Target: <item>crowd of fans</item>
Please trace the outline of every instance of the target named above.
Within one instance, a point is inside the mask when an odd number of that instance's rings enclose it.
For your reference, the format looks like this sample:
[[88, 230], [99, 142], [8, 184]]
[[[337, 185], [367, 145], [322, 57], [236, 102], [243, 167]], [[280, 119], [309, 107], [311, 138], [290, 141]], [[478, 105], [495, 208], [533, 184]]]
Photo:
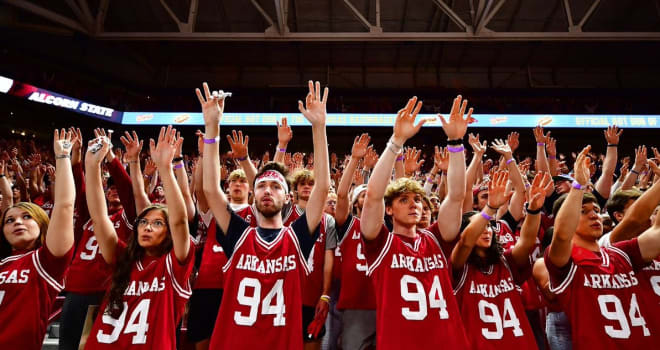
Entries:
[[[640, 144], [631, 154], [619, 154], [619, 141], [626, 133], [615, 125], [606, 129], [598, 142], [606, 146], [606, 154], [592, 154], [590, 146], [569, 150], [539, 125], [527, 134], [502, 131], [501, 139], [487, 140], [469, 132], [472, 110], [460, 96], [452, 100], [450, 116], [439, 115], [448, 141], [439, 137], [432, 153], [404, 146], [421, 128], [426, 120], [415, 121], [418, 113], [436, 113], [441, 108], [412, 99], [398, 113], [388, 145], [372, 145], [368, 133], [357, 135], [348, 156], [329, 151], [325, 128], [326, 106], [343, 107], [310, 81], [309, 94], [297, 107], [312, 125], [313, 144], [303, 153], [286, 151], [296, 138], [285, 117], [273, 127], [274, 150], [250, 159], [248, 128], [222, 132], [231, 149], [219, 150], [220, 124], [226, 101], [206, 85], [197, 92], [206, 127], [189, 136], [163, 126], [157, 139], [145, 143], [135, 131], [118, 136], [101, 128], [86, 136], [77, 128], [55, 131], [53, 146], [17, 139], [0, 141], [0, 185], [3, 225], [0, 271], [0, 324], [17, 324], [0, 330], [1, 348], [39, 347], [56, 294], [66, 295], [61, 317], [61, 349], [77, 349], [82, 339], [88, 349], [143, 347], [165, 349], [194, 343], [196, 348], [352, 349], [451, 348], [495, 349], [513, 345], [525, 349], [581, 349], [598, 345], [606, 349], [652, 346], [660, 340], [660, 183], [660, 151]], [[520, 138], [535, 139], [534, 157], [519, 156]], [[29, 300], [39, 300], [29, 315], [13, 318]], [[196, 152], [183, 154], [184, 135], [187, 143], [196, 143]], [[393, 112], [395, 107], [377, 104], [377, 112]], [[496, 151], [497, 157], [485, 157], [488, 148]], [[26, 283], [19, 292], [11, 283]], [[84, 332], [86, 318], [94, 324]], [[87, 310], [98, 305], [97, 316]]]

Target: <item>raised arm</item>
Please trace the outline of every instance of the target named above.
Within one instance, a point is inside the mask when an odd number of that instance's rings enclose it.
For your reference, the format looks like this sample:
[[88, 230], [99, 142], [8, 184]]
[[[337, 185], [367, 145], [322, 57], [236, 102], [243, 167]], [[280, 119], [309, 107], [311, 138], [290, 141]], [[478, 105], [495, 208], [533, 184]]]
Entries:
[[273, 160], [274, 162], [284, 163], [286, 151], [288, 144], [291, 140], [293, 135], [291, 128], [288, 124], [287, 118], [283, 116], [281, 123], [278, 121], [276, 121], [277, 126], [278, 144]]
[[322, 99], [321, 94], [320, 82], [316, 82], [315, 87], [312, 81], [309, 81], [309, 90], [304, 107], [302, 101], [298, 101], [298, 106], [299, 110], [303, 115], [312, 125], [314, 157], [314, 171], [315, 183], [306, 206], [306, 214], [309, 232], [313, 233], [319, 225], [323, 215], [323, 210], [329, 189], [330, 185], [330, 177], [328, 147], [326, 132], [326, 120], [327, 116], [326, 109], [327, 100], [329, 91], [327, 87], [324, 90]]
[[74, 243], [73, 221], [73, 217], [75, 197], [75, 187], [71, 165], [71, 156], [72, 142], [75, 142], [75, 135], [62, 129], [59, 133], [55, 129], [54, 136], [54, 148], [56, 164], [56, 175], [57, 181], [55, 185], [53, 199], [53, 208], [46, 238], [46, 245], [53, 256], [58, 257], [64, 256], [72, 247]]
[[126, 150], [125, 159], [129, 164], [129, 168], [131, 180], [131, 184], [137, 213], [141, 213], [145, 208], [151, 204], [145, 190], [145, 186], [140, 163], [140, 155], [143, 145], [143, 140], [140, 140], [136, 132], [132, 130], [132, 135], [126, 131], [123, 136], [119, 137]]
[[214, 91], [212, 95], [206, 82], [203, 85], [204, 93], [204, 97], [199, 89], [196, 89], [196, 93], [202, 107], [205, 125], [203, 159], [203, 190], [217, 223], [226, 235], [231, 216], [228, 206], [228, 201], [220, 186], [219, 134], [220, 130], [219, 124], [223, 113], [225, 100], [218, 95], [217, 91]]
[[605, 159], [603, 163], [602, 172], [594, 187], [602, 197], [606, 199], [609, 198], [611, 189], [614, 181], [613, 178], [618, 156], [618, 145], [620, 136], [622, 132], [617, 126], [610, 126], [604, 132], [605, 138], [607, 143], [607, 147]]
[[[623, 219], [619, 224], [615, 226], [610, 236], [610, 242], [615, 243], [620, 241], [632, 239], [649, 227], [649, 218], [655, 209], [660, 203], [660, 182], [656, 182], [652, 186], [641, 195], [631, 206], [627, 211]], [[648, 161], [650, 171], [654, 172], [656, 177], [660, 176], [660, 170], [652, 160]]]
[[[86, 193], [87, 203], [89, 214], [94, 226], [94, 234], [98, 243], [100, 251], [105, 261], [110, 264], [114, 263], [115, 251], [118, 241], [118, 237], [113, 224], [108, 216], [108, 210], [103, 188], [101, 176], [101, 164], [110, 147], [107, 137], [100, 137], [89, 141], [88, 145], [88, 149], [85, 156], [85, 171]], [[98, 143], [102, 145], [101, 149], [94, 153], [90, 150], [92, 145]]]
[[[641, 234], [638, 239], [641, 255], [646, 262], [650, 262], [654, 259], [660, 256], [660, 215], [656, 215], [655, 221], [652, 226]], [[658, 183], [656, 181], [655, 187]]]
[[557, 156], [556, 139], [551, 137], [547, 137], [546, 144], [546, 148], [549, 166], [551, 176], [556, 176], [560, 173], [559, 168], [560, 165]]
[[549, 165], [546, 153], [545, 146], [550, 133], [544, 134], [543, 126], [536, 126], [533, 131], [534, 132], [535, 140], [537, 144], [536, 149], [536, 168], [537, 172], [549, 172]]
[[479, 133], [475, 136], [472, 134], [468, 134], [468, 141], [473, 150], [473, 157], [466, 171], [466, 185], [465, 189], [466, 193], [463, 203], [463, 212], [467, 212], [473, 210], [473, 200], [472, 189], [478, 179], [478, 173], [483, 172], [482, 161], [483, 156], [487, 149], [487, 142], [485, 139], [482, 144], [479, 140]]
[[572, 239], [580, 219], [584, 189], [589, 181], [590, 176], [589, 165], [590, 161], [587, 155], [591, 148], [587, 145], [580, 153], [575, 161], [574, 170], [574, 179], [582, 188], [572, 187], [557, 214], [554, 227], [554, 231], [551, 243], [549, 249], [549, 258], [553, 265], [558, 267], [562, 267], [566, 265], [570, 259], [572, 248]]
[[249, 136], [245, 135], [245, 137], [240, 129], [237, 134], [236, 130], [232, 130], [232, 135], [226, 135], [232, 151], [233, 158], [237, 160], [239, 164], [244, 171], [248, 182], [250, 190], [253, 190], [254, 180], [256, 176], [257, 170], [249, 157], [248, 146]]
[[[489, 222], [495, 215], [497, 208], [505, 204], [510, 196], [506, 194], [506, 186], [509, 176], [507, 172], [501, 171], [497, 171], [488, 184], [488, 205], [484, 207], [481, 213], [472, 217], [469, 224], [463, 231], [458, 242], [454, 247], [451, 254], [451, 263], [454, 270], [458, 270], [462, 269], [480, 237], [486, 228]], [[491, 239], [497, 239], [494, 235]]]
[[519, 221], [523, 216], [522, 210], [525, 198], [525, 193], [526, 191], [523, 179], [509, 144], [500, 139], [496, 139], [493, 143], [491, 147], [502, 156], [504, 157], [506, 167], [509, 172], [514, 194], [511, 200], [509, 201], [508, 210], [514, 218]]
[[364, 133], [361, 135], [356, 137], [353, 144], [350, 159], [344, 170], [337, 189], [337, 204], [335, 214], [335, 219], [337, 227], [342, 227], [351, 212], [351, 209], [348, 195], [352, 180], [359, 161], [361, 159], [366, 155], [369, 148], [370, 138], [368, 134]]
[[538, 173], [535, 177], [529, 189], [527, 197], [527, 214], [523, 222], [520, 235], [520, 239], [516, 242], [512, 249], [512, 257], [519, 266], [523, 266], [529, 263], [529, 254], [535, 245], [540, 226], [540, 212], [543, 206], [545, 198], [545, 191], [551, 179], [548, 173]]
[[177, 132], [175, 143], [179, 146], [176, 150], [175, 157], [173, 160], [173, 166], [176, 182], [181, 192], [184, 201], [188, 220], [195, 220], [195, 205], [192, 197], [188, 179], [188, 176], [183, 157], [182, 147], [184, 138], [180, 137], [180, 132]]
[[362, 233], [365, 239], [372, 240], [377, 237], [382, 227], [385, 209], [384, 200], [384, 195], [386, 188], [390, 181], [392, 170], [397, 156], [401, 154], [405, 142], [419, 131], [426, 120], [423, 119], [415, 126], [415, 119], [422, 106], [422, 102], [417, 103], [417, 98], [413, 97], [408, 102], [406, 106], [398, 112], [394, 125], [394, 132], [381, 156], [376, 164], [372, 175], [369, 180], [360, 221]]
[[197, 200], [197, 204], [198, 208], [201, 213], [206, 213], [209, 209], [209, 205], [203, 190], [203, 160], [202, 158], [204, 146], [204, 134], [198, 129], [196, 135], [198, 139], [198, 149], [199, 157], [193, 171], [194, 186], [194, 193]]
[[636, 155], [633, 167], [629, 172], [626, 177], [621, 187], [621, 190], [627, 190], [632, 188], [636, 182], [639, 176], [642, 169], [647, 162], [647, 149], [645, 145], [641, 145], [643, 146], [638, 146], [635, 152]]
[[[448, 122], [442, 115], [439, 115], [443, 129], [448, 138], [449, 164], [447, 174], [447, 195], [439, 206], [438, 217], [443, 219], [438, 220], [438, 228], [443, 240], [448, 242], [453, 240], [459, 234], [462, 214], [463, 202], [466, 194], [465, 192], [466, 184], [465, 177], [466, 171], [464, 149], [462, 141], [467, 130], [468, 125], [475, 120], [471, 117], [474, 108], [469, 109], [466, 117], [467, 100], [463, 100], [459, 94], [454, 100]], [[451, 144], [455, 142], [459, 142], [460, 146]]]
[[169, 228], [173, 243], [174, 254], [179, 262], [184, 262], [188, 256], [190, 248], [190, 240], [187, 211], [185, 202], [180, 188], [175, 179], [172, 162], [177, 151], [181, 146], [183, 139], [176, 136], [176, 130], [169, 126], [166, 128], [162, 127], [156, 144], [153, 139], [150, 139], [150, 152], [158, 168], [164, 191], [168, 209], [168, 218]]

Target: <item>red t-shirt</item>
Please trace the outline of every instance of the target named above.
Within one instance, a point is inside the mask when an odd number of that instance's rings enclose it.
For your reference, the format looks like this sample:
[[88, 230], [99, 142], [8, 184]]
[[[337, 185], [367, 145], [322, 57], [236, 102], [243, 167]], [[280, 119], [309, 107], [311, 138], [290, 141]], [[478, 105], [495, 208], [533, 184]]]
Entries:
[[63, 257], [54, 257], [45, 245], [35, 250], [21, 253], [4, 258], [0, 262], [0, 326], [0, 349], [40, 349], [47, 329], [49, 315], [56, 297], [63, 288], [65, 274], [70, 262], [73, 249], [70, 249]]
[[[84, 349], [176, 349], [176, 328], [184, 312], [185, 306], [191, 294], [189, 279], [194, 263], [194, 246], [191, 241], [190, 249], [185, 261], [179, 264], [173, 250], [159, 257], [152, 257], [146, 256], [133, 264], [129, 283], [123, 296], [124, 310], [118, 318], [114, 318], [110, 315], [100, 311], [95, 321]], [[126, 245], [120, 241], [116, 249], [116, 257], [121, 256], [121, 252], [126, 249]], [[99, 310], [106, 310], [109, 299], [105, 298]]]
[[521, 267], [517, 267], [511, 254], [511, 250], [506, 250], [498, 263], [490, 266], [488, 270], [484, 271], [469, 264], [464, 265], [455, 289], [455, 293], [458, 301], [466, 331], [471, 337], [473, 349], [537, 349], [537, 345], [522, 303], [519, 286], [531, 275], [531, 263]]
[[203, 247], [203, 253], [196, 280], [195, 281], [193, 289], [223, 289], [223, 278], [222, 267], [227, 263], [227, 258], [221, 245], [217, 242], [216, 235], [216, 222], [213, 217], [208, 225], [206, 232], [206, 240]]
[[567, 315], [571, 324], [573, 349], [651, 349], [658, 345], [658, 334], [653, 334], [649, 328], [650, 314], [659, 312], [657, 305], [644, 305], [642, 295], [647, 292], [641, 286], [637, 272], [646, 266], [641, 256], [637, 239], [615, 243], [610, 247], [601, 247], [597, 253], [578, 246], [573, 246], [570, 260], [566, 266], [560, 268], [553, 265], [546, 252], [545, 261], [550, 277], [550, 290], [556, 294], [561, 308]]
[[[75, 252], [66, 280], [66, 291], [82, 294], [100, 293], [106, 291], [110, 285], [112, 269], [106, 262], [100, 253], [98, 243], [94, 234], [93, 220], [89, 219], [82, 227], [82, 234], [77, 242], [77, 246]], [[109, 217], [113, 224], [119, 240], [126, 242], [134, 230], [132, 224], [126, 216], [124, 209], [121, 209]]]
[[341, 285], [339, 297], [337, 304], [337, 309], [362, 309], [371, 310], [376, 309], [376, 299], [373, 285], [371, 280], [367, 275], [367, 260], [365, 254], [364, 246], [362, 242], [359, 219], [351, 215], [348, 219], [343, 228], [345, 232], [341, 241], [338, 246], [340, 254], [340, 277]]
[[377, 312], [377, 346], [378, 350], [397, 349], [467, 349], [469, 345], [456, 300], [452, 292], [452, 284], [449, 272], [449, 265], [435, 236], [426, 230], [418, 230], [415, 239], [392, 233], [383, 225], [377, 238], [370, 241], [364, 240], [368, 269], [367, 273], [372, 279], [376, 296]]

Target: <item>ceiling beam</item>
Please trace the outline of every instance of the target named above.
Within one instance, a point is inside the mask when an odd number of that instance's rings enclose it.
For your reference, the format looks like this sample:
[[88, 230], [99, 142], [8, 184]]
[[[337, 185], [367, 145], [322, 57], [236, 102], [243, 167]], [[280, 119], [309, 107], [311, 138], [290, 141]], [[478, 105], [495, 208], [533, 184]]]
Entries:
[[283, 35], [289, 32], [289, 29], [287, 25], [287, 9], [288, 1], [284, 0], [274, 0], [275, 7], [276, 11], [277, 22], [278, 26], [277, 27], [280, 34]]
[[87, 23], [91, 25], [94, 21], [94, 19], [89, 8], [87, 0], [78, 0], [78, 2], [79, 6], [82, 11]]
[[259, 4], [257, 1], [258, 0], [251, 0], [251, 2], [253, 5], [268, 23], [269, 23], [270, 27], [271, 27], [275, 28], [275, 24], [273, 20], [268, 14]]
[[377, 33], [355, 32], [288, 32], [284, 35], [270, 33], [248, 32], [196, 32], [192, 33], [178, 32], [103, 32], [94, 37], [101, 40], [113, 40], [146, 41], [150, 40], [181, 41], [187, 40], [198, 41], [271, 41], [275, 42], [302, 41], [328, 41], [332, 42], [371, 41], [388, 41], [392, 42], [407, 41], [456, 41], [460, 42], [481, 41], [501, 42], [506, 41], [607, 41], [611, 42], [624, 41], [660, 41], [660, 32], [484, 32], [477, 35], [463, 32], [389, 32]]
[[65, 0], [65, 1], [74, 14], [81, 24], [88, 28], [90, 27], [90, 23], [88, 19], [83, 13], [79, 6], [76, 4], [75, 0]]
[[433, 0], [434, 3], [441, 8], [446, 15], [462, 30], [467, 32], [471, 31], [471, 27], [466, 24], [453, 10], [450, 6], [449, 6], [442, 0]]
[[198, 0], [191, 0], [190, 4], [188, 17], [187, 22], [180, 21], [176, 15], [167, 4], [164, 0], [160, 0], [160, 2], [171, 18], [177, 26], [180, 32], [185, 33], [190, 33], [194, 32], [194, 25], [196, 20], [198, 4]]
[[[373, 26], [359, 11], [349, 0], [342, 0], [345, 5], [351, 12], [358, 21], [369, 31], [373, 33], [374, 32], [382, 32], [382, 28], [381, 30], [378, 26]], [[379, 12], [379, 8], [378, 11], [376, 12]]]
[[578, 27], [582, 28], [586, 22], [591, 16], [596, 9], [598, 5], [599, 5], [601, 0], [595, 0], [593, 4], [591, 6], [587, 11], [580, 22], [578, 23]]
[[500, 9], [506, 1], [507, 0], [500, 0], [495, 6], [494, 8], [487, 13], [482, 18], [479, 22], [476, 28], [475, 33], [480, 33], [491, 20]]
[[99, 5], [97, 15], [95, 21], [95, 32], [98, 33], [102, 32], [104, 29], [104, 25], [108, 10], [110, 0], [101, 0], [100, 4]]
[[85, 34], [89, 34], [87, 30], [77, 22], [69, 18], [54, 12], [25, 0], [1, 0], [8, 4], [22, 9], [33, 14], [69, 28]]

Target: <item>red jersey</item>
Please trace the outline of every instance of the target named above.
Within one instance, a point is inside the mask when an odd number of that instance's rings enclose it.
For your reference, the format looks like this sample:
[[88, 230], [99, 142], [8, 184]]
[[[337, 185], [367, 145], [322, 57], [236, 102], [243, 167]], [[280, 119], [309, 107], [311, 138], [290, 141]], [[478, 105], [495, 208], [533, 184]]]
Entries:
[[223, 276], [222, 267], [228, 261], [223, 249], [217, 241], [216, 236], [216, 224], [215, 219], [212, 219], [209, 224], [206, 233], [206, 240], [203, 249], [203, 253], [197, 276], [194, 285], [194, 289], [223, 289]]
[[44, 245], [35, 250], [21, 254], [9, 256], [0, 261], [0, 326], [0, 349], [41, 349], [43, 339], [47, 329], [49, 314], [59, 292], [63, 289], [64, 277], [72, 255], [73, 249], [61, 257], [54, 257]]
[[305, 210], [297, 205], [298, 204], [293, 204], [286, 212], [282, 211], [283, 224], [285, 227], [291, 225], [291, 223], [297, 219], [304, 214]]
[[657, 307], [642, 304], [644, 291], [640, 287], [638, 271], [645, 265], [642, 259], [637, 239], [615, 243], [610, 247], [601, 247], [599, 252], [593, 252], [578, 246], [573, 246], [570, 260], [565, 267], [559, 268], [553, 265], [546, 254], [545, 260], [550, 276], [550, 290], [557, 295], [557, 299], [562, 309], [568, 316], [572, 330], [573, 349], [615, 349], [652, 348], [656, 345], [658, 334], [651, 333], [648, 322], [651, 313], [657, 313]]
[[377, 238], [371, 241], [366, 241], [365, 246], [368, 268], [367, 274], [372, 278], [376, 297], [377, 313], [377, 346], [378, 350], [397, 349], [467, 349], [469, 345], [461, 319], [457, 303], [452, 291], [452, 285], [449, 273], [449, 267], [439, 243], [431, 233], [425, 230], [417, 230], [417, 236], [412, 238], [390, 233], [384, 224]]
[[255, 214], [256, 210], [253, 206], [247, 206], [241, 210], [235, 211], [237, 215], [241, 217], [253, 227], [257, 227], [256, 216]]
[[303, 280], [309, 271], [297, 238], [291, 226], [282, 228], [272, 242], [267, 242], [258, 235], [257, 228], [247, 227], [240, 236], [234, 247], [233, 253], [224, 267], [224, 294], [210, 343], [210, 349], [260, 349], [266, 347], [273, 350], [284, 350], [288, 349], [301, 350], [303, 347], [301, 334], [302, 324], [302, 301], [301, 288]]
[[309, 269], [309, 276], [303, 280], [303, 305], [315, 307], [322, 294], [323, 285], [325, 256], [327, 233], [326, 235], [326, 230], [329, 220], [333, 220], [332, 217], [324, 213], [320, 223], [320, 233], [307, 260], [307, 265]]
[[455, 289], [455, 293], [460, 307], [462, 319], [467, 333], [471, 335], [473, 349], [537, 349], [537, 345], [523, 306], [520, 294], [520, 286], [531, 274], [531, 264], [521, 269], [517, 269], [511, 254], [511, 250], [507, 250], [501, 258], [500, 262], [489, 266], [488, 270], [484, 271], [470, 264], [465, 264]]
[[[95, 321], [84, 349], [176, 349], [175, 330], [184, 312], [185, 305], [191, 294], [190, 286], [188, 280], [192, 271], [194, 260], [194, 246], [191, 242], [191, 246], [187, 259], [182, 263], [178, 263], [173, 250], [159, 257], [152, 257], [146, 256], [134, 263], [131, 273], [130, 280], [123, 297], [124, 309], [117, 319], [110, 315], [100, 311]], [[126, 247], [121, 241], [117, 247], [117, 258]], [[105, 298], [99, 310], [106, 310], [109, 299]]]
[[341, 288], [337, 304], [337, 309], [362, 309], [371, 310], [376, 309], [376, 300], [373, 285], [371, 280], [367, 275], [367, 261], [364, 249], [364, 245], [361, 238], [360, 223], [360, 219], [350, 215], [347, 222], [344, 224], [346, 228], [342, 239], [338, 246], [341, 255], [340, 272], [340, 276], [341, 285], [347, 287]]
[[656, 335], [660, 334], [660, 312], [658, 312], [658, 306], [660, 306], [660, 257], [658, 257], [649, 265], [638, 272], [641, 287], [640, 296], [641, 297], [640, 304], [651, 306], [654, 305], [656, 306], [655, 312], [649, 312], [645, 314], [646, 320], [648, 322], [648, 326], [652, 334]]
[[[106, 262], [99, 251], [99, 246], [94, 233], [93, 223], [90, 218], [82, 227], [83, 232], [78, 241], [74, 256], [66, 280], [66, 291], [82, 294], [100, 293], [106, 291], [110, 285], [112, 269]], [[120, 240], [126, 242], [133, 232], [133, 226], [126, 217], [124, 209], [121, 209], [109, 217]]]

